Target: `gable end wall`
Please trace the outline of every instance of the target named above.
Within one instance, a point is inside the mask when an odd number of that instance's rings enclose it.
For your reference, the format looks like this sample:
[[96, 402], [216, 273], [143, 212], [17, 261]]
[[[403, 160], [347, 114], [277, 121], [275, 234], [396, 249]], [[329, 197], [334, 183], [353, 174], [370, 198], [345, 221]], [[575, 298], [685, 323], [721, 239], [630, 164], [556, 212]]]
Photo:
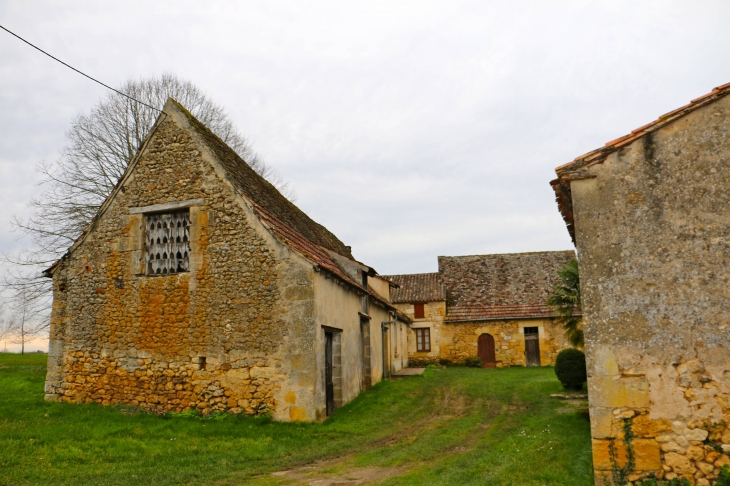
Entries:
[[[583, 298], [593, 452], [597, 485], [612, 483], [612, 467], [625, 467], [627, 448], [624, 430], [632, 429], [631, 449], [635, 459], [634, 475], [658, 473], [669, 479], [679, 476], [690, 478], [693, 484], [712, 484], [721, 465], [730, 463], [730, 348], [730, 229], [730, 98], [725, 97], [633, 142], [588, 170], [595, 178], [571, 182]], [[617, 453], [612, 459], [611, 443]]]
[[[299, 389], [303, 376], [316, 374], [315, 358], [298, 362], [295, 370], [287, 356], [309, 351], [314, 346], [313, 317], [313, 266], [273, 238], [222, 176], [210, 154], [197, 140], [181, 115], [172, 111], [170, 118], [161, 123], [136, 166], [88, 234], [54, 273], [54, 294], [46, 398], [72, 402], [126, 403], [159, 412], [197, 408], [204, 412], [224, 410], [254, 414], [270, 411], [279, 419], [289, 420], [287, 393]], [[143, 272], [144, 214], [129, 214], [129, 208], [202, 198], [205, 203], [191, 207], [191, 272], [166, 276], [144, 276]], [[206, 358], [205, 370], [199, 369], [202, 355]], [[303, 403], [314, 414], [314, 403]]]

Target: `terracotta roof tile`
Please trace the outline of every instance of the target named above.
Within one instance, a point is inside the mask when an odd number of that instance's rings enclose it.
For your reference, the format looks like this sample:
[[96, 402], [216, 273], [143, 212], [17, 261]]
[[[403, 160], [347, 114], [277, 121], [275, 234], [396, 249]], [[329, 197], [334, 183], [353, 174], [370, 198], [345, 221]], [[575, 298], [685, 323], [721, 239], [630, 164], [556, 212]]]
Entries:
[[264, 208], [286, 224], [314, 243], [352, 259], [351, 249], [324, 227], [314, 221], [284, 196], [270, 183], [253, 170], [240, 156], [216, 135], [178, 103], [177, 107], [185, 114], [193, 127], [216, 156], [226, 172], [230, 181], [249, 199], [259, 206]]
[[527, 318], [542, 318], [551, 317], [555, 315], [553, 311], [546, 304], [499, 306], [472, 306], [450, 307], [444, 321], [456, 322], [461, 321], [488, 320], [522, 319]]
[[439, 257], [439, 271], [446, 291], [447, 313], [446, 320], [472, 320], [526, 317], [543, 317], [553, 315], [546, 305], [546, 300], [553, 286], [557, 284], [557, 269], [576, 257], [575, 253], [571, 250], [564, 251], [446, 257]]
[[384, 276], [384, 278], [389, 279], [399, 286], [399, 288], [394, 288], [390, 291], [392, 303], [424, 303], [445, 300], [442, 282], [438, 273], [425, 273], [423, 274], [412, 274]]
[[572, 239], [575, 243], [574, 225], [569, 183], [570, 179], [578, 179], [582, 178], [579, 170], [605, 161], [607, 156], [653, 131], [663, 127], [692, 112], [730, 94], [730, 83], [715, 88], [709, 93], [694, 99], [688, 104], [662, 115], [656, 120], [634, 130], [629, 134], [609, 142], [602, 148], [587, 153], [554, 169], [559, 177], [550, 183], [556, 194], [556, 201]]
[[332, 259], [325, 249], [314, 243], [297, 231], [283, 222], [270, 212], [257, 204], [253, 203], [254, 209], [261, 219], [282, 242], [290, 247], [315, 264], [321, 269], [331, 274], [349, 286], [363, 292], [367, 292], [370, 297], [374, 299], [382, 305], [392, 310], [396, 309], [388, 301], [373, 290], [369, 288], [365, 289], [357, 282], [344, 273]]

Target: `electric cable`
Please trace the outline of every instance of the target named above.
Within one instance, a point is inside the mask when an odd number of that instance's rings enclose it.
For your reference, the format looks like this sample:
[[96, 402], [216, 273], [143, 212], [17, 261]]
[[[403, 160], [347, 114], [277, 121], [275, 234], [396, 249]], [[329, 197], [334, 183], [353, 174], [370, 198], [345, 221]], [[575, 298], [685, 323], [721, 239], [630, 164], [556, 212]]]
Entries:
[[64, 62], [38, 47], [16, 34], [1, 25], [0, 24], [0, 29], [4, 30], [10, 34], [44, 54], [67, 67], [93, 81], [129, 99], [156, 111], [163, 113], [163, 111], [148, 104], [135, 99], [128, 95], [118, 90], [113, 88], [98, 80], [86, 74]]

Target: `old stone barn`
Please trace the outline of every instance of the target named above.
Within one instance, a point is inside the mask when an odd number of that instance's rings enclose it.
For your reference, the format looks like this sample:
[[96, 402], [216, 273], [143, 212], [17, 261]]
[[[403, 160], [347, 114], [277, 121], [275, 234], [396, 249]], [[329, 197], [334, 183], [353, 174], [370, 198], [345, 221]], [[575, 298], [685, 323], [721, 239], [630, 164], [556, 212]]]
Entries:
[[350, 248], [322, 226], [314, 222], [248, 166], [240, 157], [175, 101], [169, 99], [158, 122], [115, 189], [92, 222], [64, 257], [46, 271], [53, 279], [54, 292], [46, 398], [71, 402], [128, 403], [161, 412], [196, 408], [206, 412], [219, 410], [255, 414], [269, 411], [279, 420], [318, 420], [383, 377], [385, 353], [382, 330], [392, 334], [395, 325], [409, 323], [389, 302], [390, 283], [378, 277], [373, 269], [353, 259]]
[[567, 251], [506, 254], [438, 257], [438, 272], [387, 276], [399, 286], [391, 291], [392, 302], [414, 322], [408, 329], [408, 359], [413, 366], [444, 362], [458, 364], [469, 358], [479, 358], [485, 367], [537, 366], [554, 364], [558, 352], [569, 346], [564, 329], [555, 322], [555, 314], [546, 304], [547, 297], [557, 282], [557, 269], [575, 258], [575, 252]]
[[594, 467], [597, 485], [614, 484], [617, 472], [632, 478], [654, 473], [667, 479], [685, 477], [694, 485], [713, 485], [721, 466], [730, 463], [730, 300], [730, 83], [556, 170], [559, 178], [552, 182], [564, 218], [578, 250], [583, 300]]

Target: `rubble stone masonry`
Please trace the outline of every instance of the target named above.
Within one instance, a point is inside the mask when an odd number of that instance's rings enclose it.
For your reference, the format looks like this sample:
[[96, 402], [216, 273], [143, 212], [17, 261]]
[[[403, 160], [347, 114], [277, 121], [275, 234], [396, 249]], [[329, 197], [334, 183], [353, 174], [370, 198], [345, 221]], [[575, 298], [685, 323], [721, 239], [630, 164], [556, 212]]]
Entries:
[[606, 161], [560, 177], [573, 178], [570, 185], [580, 266], [589, 380], [589, 393], [596, 485], [616, 484], [652, 473], [666, 478], [685, 477], [694, 485], [713, 485], [720, 467], [730, 463], [730, 264], [730, 96], [726, 96], [648, 134], [607, 156]]
[[[205, 413], [218, 410], [256, 414], [271, 410], [279, 418], [313, 419], [310, 392], [296, 388], [297, 375], [308, 375], [308, 389], [316, 381], [314, 360], [296, 359], [302, 349], [314, 347], [313, 303], [313, 272], [269, 237], [218, 170], [205, 157], [191, 132], [182, 128], [179, 113], [177, 123], [171, 117], [161, 123], [130, 176], [75, 248], [54, 271], [54, 293], [46, 399], [74, 402], [127, 403], [159, 412], [196, 408]], [[191, 200], [191, 271], [161, 276], [144, 275], [144, 214], [130, 214], [130, 208]]]
[[526, 366], [524, 327], [538, 327], [540, 354], [540, 361], [542, 366], [554, 364], [558, 352], [569, 346], [564, 336], [564, 330], [554, 324], [553, 319], [531, 319], [444, 323], [441, 332], [442, 339], [441, 354], [443, 358], [455, 363], [461, 363], [468, 358], [478, 357], [478, 339], [481, 334], [491, 334], [495, 343], [497, 367]]

